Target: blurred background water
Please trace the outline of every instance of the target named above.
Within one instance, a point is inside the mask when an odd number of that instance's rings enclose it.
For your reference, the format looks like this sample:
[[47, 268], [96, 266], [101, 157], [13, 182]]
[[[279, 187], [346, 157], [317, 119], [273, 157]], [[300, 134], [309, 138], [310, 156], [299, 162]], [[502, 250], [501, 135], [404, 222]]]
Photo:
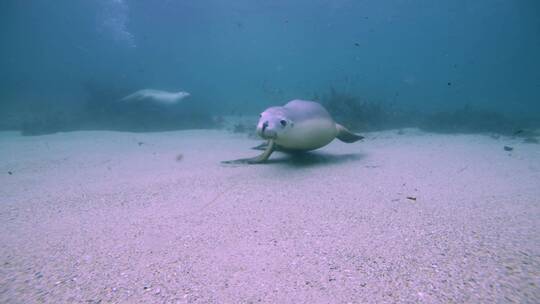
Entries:
[[[532, 0], [464, 0], [444, 1], [410, 0], [361, 1], [357, 0], [308, 1], [216, 0], [189, 1], [97, 0], [93, 1], [3, 0], [0, 4], [0, 129], [25, 129], [31, 134], [80, 129], [115, 129], [139, 131], [210, 126], [218, 115], [256, 114], [269, 105], [283, 104], [294, 98], [322, 100], [336, 115], [354, 108], [365, 114], [345, 113], [350, 121], [368, 119], [373, 111], [380, 113], [380, 123], [358, 124], [358, 128], [379, 128], [420, 124], [430, 119], [433, 130], [438, 122], [454, 124], [472, 124], [466, 131], [491, 131], [489, 126], [505, 126], [504, 132], [537, 124], [540, 111], [540, 2]], [[117, 99], [142, 88], [189, 92], [193, 95], [172, 110], [156, 107], [118, 106]], [[454, 125], [449, 131], [462, 130]]]

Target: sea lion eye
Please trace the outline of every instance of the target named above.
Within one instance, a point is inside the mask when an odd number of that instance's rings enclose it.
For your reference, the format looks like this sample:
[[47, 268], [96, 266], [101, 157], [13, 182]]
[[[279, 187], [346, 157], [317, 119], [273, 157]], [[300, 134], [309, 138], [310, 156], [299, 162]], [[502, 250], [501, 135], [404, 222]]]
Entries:
[[284, 128], [287, 124], [287, 121], [285, 120], [281, 120], [280, 123]]

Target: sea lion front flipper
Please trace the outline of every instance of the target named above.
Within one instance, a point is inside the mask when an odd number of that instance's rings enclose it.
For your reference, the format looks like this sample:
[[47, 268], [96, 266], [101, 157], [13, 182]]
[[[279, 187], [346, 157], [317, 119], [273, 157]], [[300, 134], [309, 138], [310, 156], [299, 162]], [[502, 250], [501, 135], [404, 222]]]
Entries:
[[[251, 149], [255, 150], [259, 150], [264, 151], [266, 150], [268, 146], [268, 142], [263, 142], [265, 143], [261, 143], [261, 144], [251, 148]], [[273, 151], [286, 152], [287, 152], [287, 149], [286, 149], [281, 146], [277, 144], [274, 144], [274, 146]]]
[[343, 126], [339, 124], [336, 123], [337, 134], [336, 137], [337, 138], [342, 141], [346, 143], [351, 143], [355, 142], [364, 138], [363, 136], [353, 133]]
[[253, 164], [262, 163], [268, 160], [268, 159], [274, 150], [274, 140], [269, 140], [268, 143], [266, 150], [260, 155], [254, 158], [246, 160], [248, 164]]
[[251, 149], [256, 150], [262, 150], [262, 151], [266, 150], [268, 146], [268, 142], [265, 142], [261, 143], [261, 144], [251, 148]]
[[269, 140], [265, 151], [260, 155], [256, 157], [250, 158], [240, 159], [228, 161], [222, 161], [222, 163], [227, 164], [241, 164], [245, 163], [250, 164], [257, 164], [265, 162], [270, 156], [274, 150], [274, 142], [273, 140]]

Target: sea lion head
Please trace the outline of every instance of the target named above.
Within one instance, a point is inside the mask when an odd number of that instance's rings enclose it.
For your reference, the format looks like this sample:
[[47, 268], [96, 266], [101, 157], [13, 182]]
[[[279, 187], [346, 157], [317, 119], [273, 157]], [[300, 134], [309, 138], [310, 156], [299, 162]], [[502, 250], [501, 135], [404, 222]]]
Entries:
[[287, 117], [286, 112], [282, 107], [270, 107], [260, 114], [260, 118], [257, 127], [257, 134], [264, 139], [276, 139], [281, 137], [288, 133], [289, 130], [294, 126], [294, 122]]
[[183, 99], [184, 98], [189, 97], [191, 94], [187, 92], [183, 91], [178, 92], [174, 93], [176, 98], [179, 100]]

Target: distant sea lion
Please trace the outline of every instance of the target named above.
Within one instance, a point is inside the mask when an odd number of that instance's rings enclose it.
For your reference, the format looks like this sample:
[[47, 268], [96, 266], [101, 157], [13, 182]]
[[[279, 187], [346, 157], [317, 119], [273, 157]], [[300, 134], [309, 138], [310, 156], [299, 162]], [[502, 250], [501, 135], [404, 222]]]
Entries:
[[183, 99], [190, 96], [190, 93], [182, 91], [178, 92], [170, 92], [151, 89], [144, 89], [135, 92], [119, 100], [122, 102], [140, 102], [144, 101], [159, 104], [170, 105], [175, 104], [179, 102]]
[[271, 107], [262, 112], [257, 127], [257, 134], [264, 139], [268, 140], [268, 143], [255, 148], [264, 148], [264, 152], [257, 157], [230, 161], [226, 161], [223, 163], [261, 163], [266, 161], [274, 150], [291, 151], [308, 151], [320, 148], [328, 144], [335, 138], [347, 143], [352, 143], [362, 139], [364, 137], [351, 132], [341, 125], [336, 123], [326, 109], [318, 103], [312, 101], [298, 100], [292, 100], [283, 106]]

